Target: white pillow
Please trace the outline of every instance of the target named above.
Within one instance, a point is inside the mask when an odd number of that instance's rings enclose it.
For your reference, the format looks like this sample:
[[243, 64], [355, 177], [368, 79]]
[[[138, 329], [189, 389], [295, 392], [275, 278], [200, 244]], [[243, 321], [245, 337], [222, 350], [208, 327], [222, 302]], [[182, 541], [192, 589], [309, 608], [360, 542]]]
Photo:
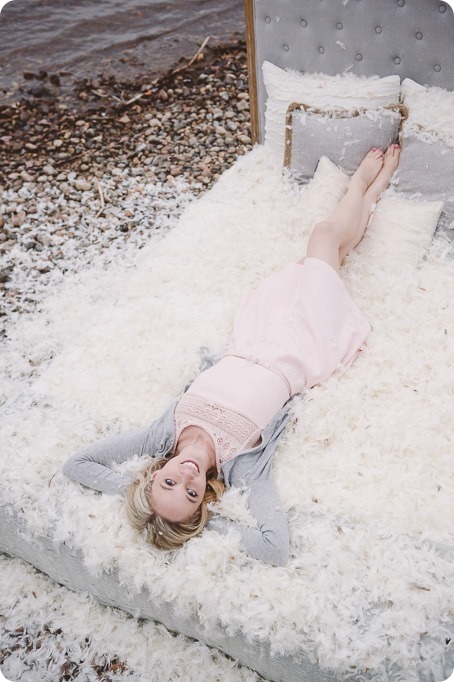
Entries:
[[403, 133], [407, 135], [414, 135], [423, 141], [428, 142], [442, 141], [449, 147], [454, 147], [454, 92], [437, 87], [431, 87], [423, 86], [408, 78], [402, 82], [402, 100], [408, 111], [408, 117], [403, 127]]
[[320, 185], [320, 189], [326, 187], [339, 201], [345, 193], [347, 191], [350, 180], [349, 175], [341, 168], [333, 162], [326, 156], [322, 156], [319, 161], [310, 185], [314, 187]]
[[355, 109], [376, 108], [399, 103], [400, 94], [400, 76], [394, 75], [383, 78], [358, 76], [348, 73], [331, 76], [320, 74], [305, 74], [290, 70], [286, 71], [264, 60], [262, 67], [263, 77], [267, 93], [267, 101], [265, 115], [265, 143], [278, 162], [283, 163], [285, 144], [285, 127], [287, 107], [294, 102], [301, 102], [325, 111], [335, 108]]
[[415, 268], [424, 256], [431, 242], [444, 202], [426, 202], [406, 199], [382, 197], [379, 201], [363, 238], [356, 248], [357, 252], [373, 260], [379, 264], [380, 269], [398, 271], [403, 267], [410, 267]]

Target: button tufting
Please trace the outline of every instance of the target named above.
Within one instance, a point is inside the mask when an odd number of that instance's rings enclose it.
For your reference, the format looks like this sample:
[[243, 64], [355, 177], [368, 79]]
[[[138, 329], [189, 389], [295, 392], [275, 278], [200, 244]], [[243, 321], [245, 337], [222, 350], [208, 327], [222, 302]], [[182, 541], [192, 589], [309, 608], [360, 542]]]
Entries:
[[375, 29], [375, 31], [377, 34], [381, 34], [382, 32], [382, 28], [379, 26], [378, 25]]
[[288, 44], [284, 44], [283, 46], [283, 50], [287, 52], [289, 51], [289, 46]]
[[403, 7], [405, 4], [405, 0], [398, 0], [397, 4], [398, 4], [399, 7]]
[[421, 40], [423, 38], [423, 34], [421, 32], [417, 32], [416, 34], [416, 38], [419, 40]]
[[398, 57], [397, 56], [394, 60], [394, 63], [397, 65], [401, 63], [401, 59]]
[[441, 71], [441, 67], [440, 65], [436, 65], [435, 64], [434, 69], [436, 72], [440, 72]]
[[340, 22], [338, 22], [336, 26], [339, 30], [343, 29], [343, 24]]
[[444, 13], [446, 10], [446, 5], [442, 5], [444, 4], [440, 5], [439, 10], [440, 13]]
[[325, 52], [325, 48], [321, 46], [318, 48], [318, 52], [321, 54], [323, 54]]
[[265, 20], [267, 24], [271, 23], [271, 18], [268, 16], [266, 16]]
[[362, 61], [363, 57], [361, 54], [357, 54], [356, 56], [356, 60], [358, 61]]
[[301, 20], [301, 24], [303, 27], [307, 27], [307, 21], [303, 19]]

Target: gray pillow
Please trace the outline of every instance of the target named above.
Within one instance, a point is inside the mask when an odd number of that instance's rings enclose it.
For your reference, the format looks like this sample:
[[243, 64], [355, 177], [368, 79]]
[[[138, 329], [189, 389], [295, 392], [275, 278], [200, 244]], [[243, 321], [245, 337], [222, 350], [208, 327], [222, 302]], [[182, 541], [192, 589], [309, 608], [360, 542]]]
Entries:
[[284, 166], [289, 167], [296, 179], [304, 184], [313, 177], [317, 164], [321, 156], [326, 155], [337, 165], [343, 168], [350, 174], [354, 172], [370, 148], [375, 146], [385, 151], [390, 144], [397, 141], [402, 116], [398, 107], [393, 107], [351, 112], [344, 110], [334, 110], [328, 113], [314, 111], [302, 104], [291, 104], [288, 110], [286, 124], [286, 148]]
[[430, 142], [422, 140], [415, 135], [403, 136], [401, 141], [402, 149], [398, 168], [392, 182], [395, 190], [407, 198], [419, 194], [423, 200], [444, 201], [444, 206], [439, 223], [438, 229], [443, 231], [451, 241], [454, 235], [454, 149], [441, 142]]

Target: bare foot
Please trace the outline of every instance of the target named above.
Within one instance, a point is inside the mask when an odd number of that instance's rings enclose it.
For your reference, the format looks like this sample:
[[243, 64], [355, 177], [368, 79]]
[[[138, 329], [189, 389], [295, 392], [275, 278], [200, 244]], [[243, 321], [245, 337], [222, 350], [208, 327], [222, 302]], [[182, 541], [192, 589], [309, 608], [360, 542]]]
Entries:
[[385, 154], [382, 168], [373, 182], [369, 187], [367, 191], [368, 195], [370, 193], [373, 203], [383, 191], [388, 187], [390, 180], [398, 166], [400, 157], [400, 147], [397, 143], [389, 146]]
[[350, 184], [357, 185], [361, 188], [363, 195], [380, 172], [383, 166], [384, 160], [384, 155], [381, 149], [376, 148], [372, 148], [364, 158], [350, 180]]

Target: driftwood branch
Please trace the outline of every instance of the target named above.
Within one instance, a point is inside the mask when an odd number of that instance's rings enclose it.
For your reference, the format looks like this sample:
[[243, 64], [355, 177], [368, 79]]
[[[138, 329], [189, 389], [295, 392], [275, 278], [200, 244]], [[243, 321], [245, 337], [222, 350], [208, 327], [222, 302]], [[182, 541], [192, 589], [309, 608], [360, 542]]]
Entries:
[[119, 102], [123, 105], [128, 105], [136, 101], [142, 97], [143, 97], [145, 93], [141, 93], [137, 95], [128, 100], [127, 101], [122, 98], [124, 97], [119, 98], [113, 94], [110, 96]]
[[95, 180], [100, 198], [101, 206], [98, 212], [94, 218], [98, 218], [103, 212], [105, 207], [104, 195], [103, 194], [102, 188], [97, 178], [95, 176]]
[[204, 40], [201, 45], [197, 51], [188, 63], [183, 65], [172, 71], [172, 75], [184, 70], [193, 64], [206, 46], [211, 36], [207, 36]]
[[70, 162], [87, 154], [94, 151], [91, 149], [87, 149], [83, 151], [83, 152], [76, 155], [71, 156], [67, 156], [54, 162], [53, 163], [54, 166], [59, 166], [68, 162]]
[[110, 97], [121, 103], [124, 106], [130, 105], [132, 103], [143, 97], [145, 93], [140, 93], [128, 100], [123, 100], [123, 96], [119, 97], [111, 93], [103, 93], [99, 91], [93, 89], [90, 91], [98, 96], [98, 97], [103, 98]]

